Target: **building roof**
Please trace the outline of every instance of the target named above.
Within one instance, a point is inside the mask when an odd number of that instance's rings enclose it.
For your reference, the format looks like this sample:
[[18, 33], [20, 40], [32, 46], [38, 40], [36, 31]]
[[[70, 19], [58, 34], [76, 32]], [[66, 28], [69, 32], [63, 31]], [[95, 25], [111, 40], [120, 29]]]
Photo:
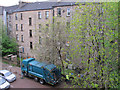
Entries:
[[19, 7], [19, 5], [10, 6], [5, 8], [8, 13], [19, 12], [28, 11], [41, 10], [46, 10], [44, 9], [48, 10], [46, 9], [51, 9], [58, 6], [66, 6], [75, 5], [76, 2], [51, 2], [45, 1], [47, 2], [41, 2], [27, 3], [25, 4], [21, 7]]
[[12, 6], [4, 7], [5, 10], [9, 13], [14, 13], [12, 12], [18, 8], [18, 5], [16, 5]]

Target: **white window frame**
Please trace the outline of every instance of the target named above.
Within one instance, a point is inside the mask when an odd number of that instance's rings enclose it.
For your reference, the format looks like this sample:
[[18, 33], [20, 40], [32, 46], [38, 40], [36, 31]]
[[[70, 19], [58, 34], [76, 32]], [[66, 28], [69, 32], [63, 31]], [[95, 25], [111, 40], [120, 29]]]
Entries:
[[67, 8], [67, 16], [70, 16], [70, 8]]
[[46, 15], [45, 16], [47, 20], [49, 16], [49, 11], [47, 11], [45, 13]]
[[18, 31], [18, 24], [16, 24], [16, 31]]
[[38, 12], [38, 19], [41, 19], [42, 18], [41, 13], [42, 12]]
[[20, 35], [16, 34], [16, 40], [19, 41], [19, 36]]
[[21, 35], [21, 42], [24, 42], [23, 35]]

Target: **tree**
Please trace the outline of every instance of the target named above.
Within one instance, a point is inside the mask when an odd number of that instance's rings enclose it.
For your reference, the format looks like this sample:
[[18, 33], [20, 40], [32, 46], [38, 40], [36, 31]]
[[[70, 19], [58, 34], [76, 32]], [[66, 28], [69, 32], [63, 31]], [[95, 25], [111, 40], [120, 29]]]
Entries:
[[[78, 79], [76, 75], [76, 77], [75, 82], [79, 82], [78, 85], [79, 86], [84, 88], [88, 87], [89, 88], [95, 88], [99, 87], [106, 88], [110, 87], [111, 88], [117, 88], [118, 86], [118, 42], [118, 29], [117, 25], [118, 21], [118, 14], [117, 16], [118, 10], [118, 3], [113, 2], [104, 2], [102, 3], [88, 3], [82, 4], [80, 3], [78, 7], [76, 9], [76, 13], [75, 13], [72, 21], [71, 22], [71, 29], [69, 29], [69, 34], [70, 32], [69, 38], [71, 42], [70, 45], [71, 49], [70, 50], [70, 54], [72, 58], [72, 60], [76, 61], [77, 60], [79, 67], [81, 64], [84, 68], [84, 72], [88, 72], [88, 75], [86, 76], [84, 75], [83, 79]], [[81, 80], [82, 80], [82, 82], [78, 81]]]
[[1, 52], [2, 48], [2, 44], [1, 46], [2, 40], [2, 23], [0, 19], [0, 28], [1, 26], [0, 31], [0, 57], [2, 54], [2, 50]]
[[0, 34], [1, 38], [0, 36], [1, 40], [1, 47], [0, 48], [2, 52], [2, 56], [4, 56], [10, 54], [17, 54], [17, 46], [18, 46], [15, 39], [14, 38], [10, 38], [7, 34], [5, 30], [5, 27], [2, 23], [2, 21], [0, 24], [1, 28], [0, 26], [0, 30], [1, 34], [0, 32], [1, 36]]
[[65, 47], [65, 46], [67, 39], [66, 27], [65, 22], [63, 18], [60, 19], [62, 19], [61, 22], [58, 18], [54, 18], [54, 22], [53, 25], [54, 29], [53, 29], [51, 41], [52, 39], [53, 43], [52, 41], [53, 45], [53, 50], [54, 54], [58, 57], [56, 59], [60, 61], [61, 63], [63, 74], [64, 72], [64, 65], [63, 60], [65, 60], [65, 58], [63, 58], [63, 54]]

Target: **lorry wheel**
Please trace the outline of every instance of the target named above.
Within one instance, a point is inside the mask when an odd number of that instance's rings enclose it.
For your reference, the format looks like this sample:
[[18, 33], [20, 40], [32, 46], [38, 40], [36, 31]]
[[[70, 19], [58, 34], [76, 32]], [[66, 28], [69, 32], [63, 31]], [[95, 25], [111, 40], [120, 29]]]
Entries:
[[26, 78], [27, 74], [25, 71], [23, 74]]
[[37, 83], [38, 79], [37, 76], [36, 78], [35, 76], [34, 79]]
[[40, 78], [39, 83], [43, 85], [45, 82], [42, 78], [41, 80]]
[[29, 74], [28, 75], [31, 79], [32, 76]]

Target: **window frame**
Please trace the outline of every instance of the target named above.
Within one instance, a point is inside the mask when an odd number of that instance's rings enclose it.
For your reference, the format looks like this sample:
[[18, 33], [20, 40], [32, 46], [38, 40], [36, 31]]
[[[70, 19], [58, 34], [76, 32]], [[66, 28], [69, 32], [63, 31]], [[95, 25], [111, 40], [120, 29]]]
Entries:
[[24, 42], [23, 35], [21, 35], [21, 42]]
[[21, 31], [23, 31], [23, 24], [21, 24]]
[[29, 26], [32, 26], [32, 19], [33, 18], [29, 17]]
[[23, 20], [23, 13], [21, 13], [21, 20]]
[[33, 44], [34, 43], [30, 42], [30, 49], [33, 49]]
[[16, 31], [18, 31], [18, 24], [16, 24]]
[[32, 37], [33, 35], [32, 34], [32, 30], [29, 30], [29, 36]]
[[70, 16], [70, 8], [67, 8], [67, 16]]
[[48, 32], [49, 28], [49, 24], [46, 24], [46, 29]]
[[48, 19], [49, 17], [49, 11], [45, 11], [45, 19]]
[[16, 40], [19, 41], [19, 36], [20, 35], [16, 34]]
[[38, 19], [41, 19], [42, 17], [41, 12], [38, 12]]
[[61, 10], [61, 8], [57, 8], [57, 16], [61, 17], [62, 13]]

